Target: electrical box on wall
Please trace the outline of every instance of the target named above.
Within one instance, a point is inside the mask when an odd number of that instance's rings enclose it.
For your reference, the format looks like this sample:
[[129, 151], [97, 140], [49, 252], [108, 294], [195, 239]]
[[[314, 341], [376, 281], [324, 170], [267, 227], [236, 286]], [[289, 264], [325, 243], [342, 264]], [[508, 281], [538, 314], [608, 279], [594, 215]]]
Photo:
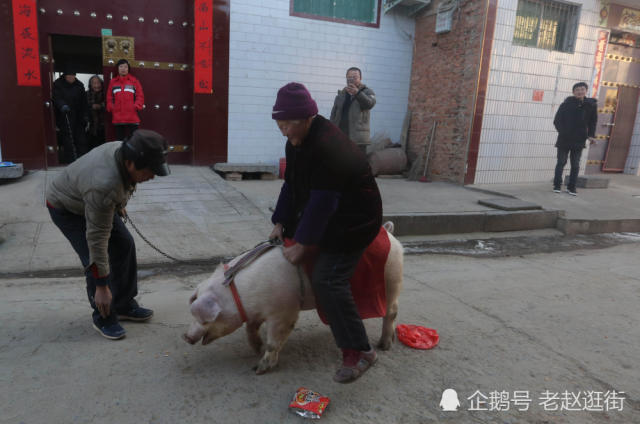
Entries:
[[451, 31], [452, 27], [453, 14], [457, 5], [457, 1], [444, 1], [439, 5], [436, 17], [436, 27], [435, 31], [437, 34], [446, 33]]

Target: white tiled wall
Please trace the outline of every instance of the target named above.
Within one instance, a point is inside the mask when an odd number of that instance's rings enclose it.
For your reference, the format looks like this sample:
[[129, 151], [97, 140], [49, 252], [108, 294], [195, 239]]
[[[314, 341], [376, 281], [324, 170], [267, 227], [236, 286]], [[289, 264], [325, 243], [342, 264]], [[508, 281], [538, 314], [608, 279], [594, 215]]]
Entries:
[[632, 137], [631, 144], [626, 163], [624, 173], [633, 175], [640, 176], [640, 104], [639, 109], [636, 116], [634, 128]]
[[[598, 31], [597, 22], [599, 7], [599, 0], [576, 0], [571, 2], [581, 4], [580, 21], [575, 52], [571, 54], [513, 45], [512, 43], [518, 0], [499, 0], [491, 60], [487, 96], [484, 113], [475, 183], [508, 183], [552, 181], [556, 159], [556, 150], [554, 146], [557, 134], [553, 124], [554, 115], [562, 101], [571, 94], [571, 88], [575, 82], [584, 81], [590, 85]], [[534, 89], [544, 90], [543, 102], [534, 102], [532, 99]], [[582, 156], [581, 170], [585, 170], [586, 150]]]
[[414, 27], [414, 20], [392, 12], [386, 15], [382, 14], [380, 27], [376, 28], [294, 17], [289, 15], [290, 0], [232, 0], [230, 4], [230, 49], [228, 161], [244, 163], [276, 163], [284, 154], [284, 141], [270, 115], [278, 89], [288, 82], [295, 81], [305, 84], [318, 104], [319, 113], [328, 118], [338, 89], [344, 87], [346, 70], [352, 66], [360, 67], [363, 74], [362, 81], [376, 92], [377, 103], [371, 113], [371, 134], [386, 132], [394, 141], [398, 141], [407, 106], [411, 71]]

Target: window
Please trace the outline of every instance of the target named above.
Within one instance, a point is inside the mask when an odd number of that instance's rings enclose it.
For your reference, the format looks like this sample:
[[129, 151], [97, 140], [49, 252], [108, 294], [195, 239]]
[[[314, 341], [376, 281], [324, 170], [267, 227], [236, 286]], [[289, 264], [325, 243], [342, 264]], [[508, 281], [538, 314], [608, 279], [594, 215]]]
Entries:
[[513, 44], [565, 52], [574, 52], [580, 11], [579, 6], [550, 0], [519, 0], [517, 8]]
[[316, 19], [359, 25], [379, 27], [380, 7], [380, 0], [290, 0], [290, 14], [294, 16]]

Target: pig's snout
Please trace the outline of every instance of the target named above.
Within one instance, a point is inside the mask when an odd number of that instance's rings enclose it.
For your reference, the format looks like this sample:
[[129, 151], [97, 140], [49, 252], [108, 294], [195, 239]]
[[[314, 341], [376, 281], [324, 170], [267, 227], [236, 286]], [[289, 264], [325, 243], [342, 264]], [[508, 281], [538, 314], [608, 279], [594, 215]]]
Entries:
[[186, 342], [192, 345], [198, 342], [196, 341], [198, 340], [194, 340], [188, 333], [184, 333], [182, 336], [182, 339]]
[[201, 340], [205, 332], [205, 328], [197, 322], [192, 322], [187, 332], [182, 335], [183, 340], [188, 343], [193, 345], [194, 344]]

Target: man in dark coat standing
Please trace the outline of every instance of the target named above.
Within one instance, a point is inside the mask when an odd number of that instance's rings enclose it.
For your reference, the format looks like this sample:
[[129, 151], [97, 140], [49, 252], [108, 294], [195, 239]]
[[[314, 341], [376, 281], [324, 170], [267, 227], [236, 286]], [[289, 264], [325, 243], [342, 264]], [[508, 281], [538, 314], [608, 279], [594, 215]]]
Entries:
[[557, 161], [555, 172], [553, 191], [557, 193], [561, 191], [563, 169], [566, 164], [568, 156], [570, 156], [571, 168], [569, 182], [567, 186], [567, 192], [572, 195], [577, 195], [576, 188], [580, 159], [582, 151], [585, 147], [586, 140], [595, 136], [595, 130], [597, 122], [597, 103], [596, 99], [586, 97], [588, 87], [586, 83], [580, 82], [573, 86], [573, 96], [567, 97], [560, 106], [555, 116], [554, 125], [558, 132], [558, 136], [556, 144], [557, 152]]
[[272, 219], [274, 227], [270, 238], [293, 238], [294, 244], [283, 250], [285, 258], [294, 264], [300, 263], [312, 249], [318, 249], [311, 281], [316, 300], [326, 316], [336, 343], [343, 353], [343, 363], [334, 376], [334, 381], [344, 383], [355, 380], [377, 360], [376, 351], [369, 345], [368, 338], [351, 293], [350, 280], [365, 249], [378, 234], [382, 221], [382, 204], [379, 191], [364, 153], [339, 128], [318, 114], [317, 105], [303, 84], [289, 83], [280, 89], [271, 115], [287, 140], [285, 180]]
[[59, 132], [59, 144], [61, 144], [64, 152], [61, 161], [69, 164], [88, 151], [85, 130], [86, 125], [88, 121], [88, 104], [83, 83], [78, 80], [75, 71], [65, 70], [62, 74], [53, 84], [53, 93], [52, 98], [55, 108], [56, 125]]

